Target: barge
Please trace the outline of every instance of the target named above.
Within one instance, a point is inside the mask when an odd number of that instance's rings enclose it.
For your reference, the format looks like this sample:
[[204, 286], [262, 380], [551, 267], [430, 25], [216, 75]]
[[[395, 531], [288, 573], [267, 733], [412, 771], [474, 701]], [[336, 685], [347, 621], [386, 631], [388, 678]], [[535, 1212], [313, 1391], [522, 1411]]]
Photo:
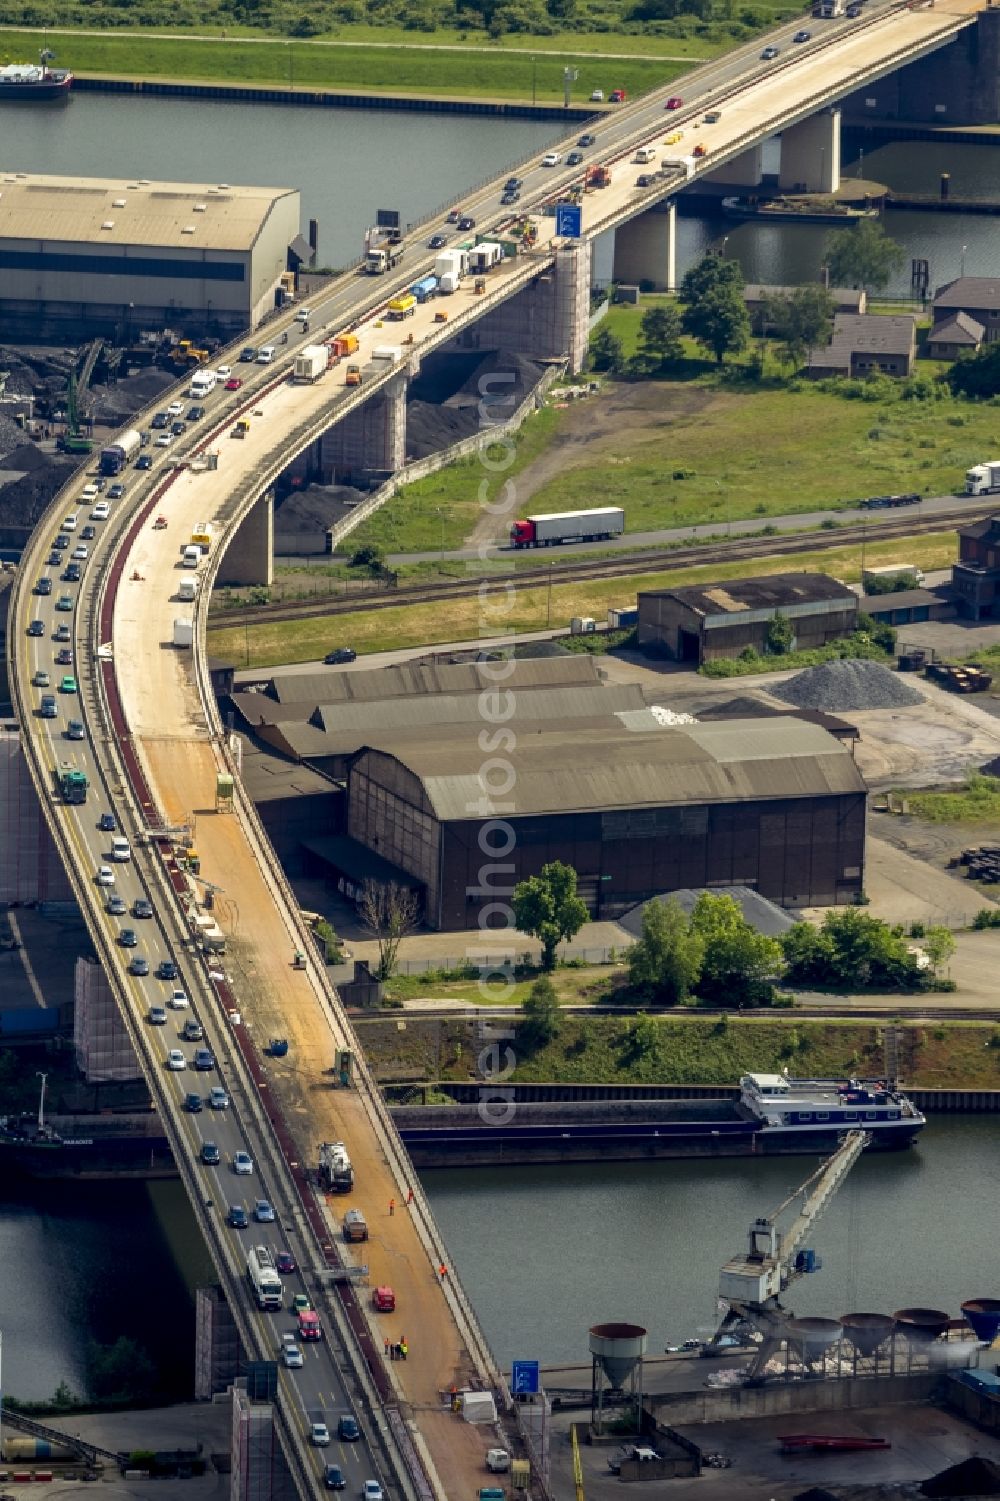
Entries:
[[56, 102], [68, 99], [74, 80], [74, 74], [67, 70], [56, 70], [49, 67], [54, 54], [42, 50], [38, 64], [16, 63], [0, 66], [0, 102], [34, 103], [43, 102]]

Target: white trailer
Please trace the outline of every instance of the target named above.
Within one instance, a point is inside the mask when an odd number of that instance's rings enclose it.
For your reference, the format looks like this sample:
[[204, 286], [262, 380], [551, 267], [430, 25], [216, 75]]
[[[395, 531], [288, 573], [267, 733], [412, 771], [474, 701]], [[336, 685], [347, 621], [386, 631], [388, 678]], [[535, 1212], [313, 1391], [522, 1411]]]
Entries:
[[671, 157], [661, 159], [660, 172], [672, 174], [681, 173], [686, 179], [690, 179], [695, 173], [698, 163], [695, 157], [687, 155]]
[[260, 1308], [279, 1311], [283, 1308], [283, 1285], [276, 1269], [271, 1251], [267, 1246], [256, 1246], [250, 1249], [247, 1260], [247, 1276]]
[[548, 513], [515, 520], [511, 528], [510, 541], [515, 548], [557, 545], [562, 543], [595, 540], [606, 540], [622, 535], [625, 529], [624, 510], [616, 506], [562, 513]]
[[380, 364], [392, 364], [399, 363], [402, 357], [402, 350], [400, 346], [381, 345], [373, 348], [370, 357], [371, 361]]
[[327, 371], [329, 359], [329, 349], [324, 345], [311, 345], [302, 349], [296, 356], [293, 369], [293, 380], [297, 383], [313, 383]]
[[194, 630], [193, 623], [190, 619], [180, 618], [175, 618], [173, 622], [173, 646], [181, 648], [191, 648], [193, 644]]
[[867, 589], [873, 585], [877, 588], [883, 584], [895, 584], [902, 580], [912, 581], [912, 587], [921, 587], [925, 581], [925, 576], [922, 570], [914, 564], [902, 563], [903, 564], [867, 567], [862, 572], [862, 585]]
[[965, 493], [971, 495], [978, 495], [994, 493], [1000, 490], [1000, 461], [990, 461], [974, 467], [967, 471]]
[[501, 263], [504, 257], [502, 246], [494, 242], [482, 242], [471, 250], [468, 257], [468, 265], [471, 273], [480, 274], [490, 270]]
[[197, 595], [200, 580], [198, 574], [193, 577], [189, 576], [183, 577], [178, 581], [177, 593], [179, 600], [187, 602], [193, 602]]

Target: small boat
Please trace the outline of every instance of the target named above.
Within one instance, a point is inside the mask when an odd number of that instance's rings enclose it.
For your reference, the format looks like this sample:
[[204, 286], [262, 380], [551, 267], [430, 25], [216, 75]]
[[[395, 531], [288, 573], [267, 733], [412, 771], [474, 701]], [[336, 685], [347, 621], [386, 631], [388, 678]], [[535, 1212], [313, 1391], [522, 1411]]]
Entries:
[[817, 1452], [854, 1452], [887, 1450], [891, 1448], [891, 1441], [883, 1438], [853, 1435], [833, 1435], [798, 1434], [777, 1437], [783, 1454], [791, 1454], [808, 1451]]

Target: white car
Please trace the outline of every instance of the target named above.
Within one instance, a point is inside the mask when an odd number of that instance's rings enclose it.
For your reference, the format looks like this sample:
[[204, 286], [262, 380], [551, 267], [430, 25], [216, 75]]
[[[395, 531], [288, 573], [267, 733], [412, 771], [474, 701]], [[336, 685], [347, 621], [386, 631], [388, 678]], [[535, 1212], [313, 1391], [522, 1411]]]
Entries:
[[175, 1071], [181, 1071], [186, 1069], [186, 1057], [180, 1049], [174, 1048], [169, 1051], [167, 1062], [168, 1069]]
[[560, 164], [562, 158], [559, 152], [552, 151], [545, 154], [542, 159], [541, 165], [545, 167], [553, 167]]
[[232, 1164], [234, 1172], [238, 1175], [252, 1175], [254, 1170], [252, 1159], [247, 1151], [239, 1150], [233, 1154]]
[[155, 446], [166, 447], [170, 446], [173, 441], [173, 434], [166, 432], [161, 432], [155, 440]]
[[110, 507], [109, 502], [103, 500], [98, 502], [90, 512], [90, 520], [104, 520], [109, 518], [110, 512]]
[[89, 482], [83, 489], [81, 493], [81, 498], [85, 500], [96, 499], [100, 493], [100, 489], [95, 482]]
[[363, 1486], [362, 1493], [363, 1501], [383, 1501], [383, 1492], [379, 1483], [374, 1480], [366, 1480]]
[[186, 1009], [189, 1005], [189, 1000], [185, 992], [180, 989], [174, 989], [171, 993], [168, 999], [168, 1005], [174, 1009]]
[[602, 89], [596, 89], [591, 92], [590, 99], [593, 102], [603, 102], [604, 98], [604, 93]]
[[330, 1442], [330, 1436], [328, 1426], [322, 1422], [315, 1422], [311, 1424], [310, 1433], [311, 1442], [315, 1445], [322, 1446], [327, 1446]]
[[169, 404], [167, 411], [167, 415], [177, 418], [184, 412], [184, 402], [177, 400]]
[[73, 560], [78, 561], [83, 561], [87, 559], [89, 555], [89, 547], [85, 544], [81, 544], [74, 548], [71, 555]]
[[115, 883], [115, 875], [113, 869], [107, 865], [100, 865], [97, 870], [96, 879], [97, 884], [104, 886], [113, 886]]
[[281, 1352], [283, 1364], [288, 1368], [302, 1368], [304, 1364], [304, 1360], [301, 1350], [293, 1343], [289, 1343], [284, 1345]]
[[215, 373], [219, 381], [227, 381], [232, 375], [232, 367], [224, 364], [219, 366]]

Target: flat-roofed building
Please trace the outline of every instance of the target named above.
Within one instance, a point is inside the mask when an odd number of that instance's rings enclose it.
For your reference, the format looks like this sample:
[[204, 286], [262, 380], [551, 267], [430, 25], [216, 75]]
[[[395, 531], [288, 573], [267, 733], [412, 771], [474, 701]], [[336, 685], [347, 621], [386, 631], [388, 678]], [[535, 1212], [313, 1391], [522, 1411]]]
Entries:
[[275, 303], [275, 292], [299, 233], [300, 199], [297, 189], [125, 179], [92, 179], [0, 171], [0, 322], [9, 336], [104, 337], [127, 344], [142, 330], [171, 328], [226, 337], [258, 324]]

